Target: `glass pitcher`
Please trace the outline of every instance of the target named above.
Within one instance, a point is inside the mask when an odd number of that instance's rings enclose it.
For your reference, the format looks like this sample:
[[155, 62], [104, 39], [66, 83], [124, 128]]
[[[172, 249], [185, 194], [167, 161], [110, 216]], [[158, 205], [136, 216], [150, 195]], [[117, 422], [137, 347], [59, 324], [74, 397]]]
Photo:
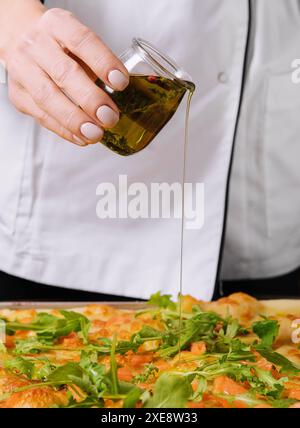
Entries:
[[193, 92], [195, 87], [189, 75], [177, 66], [175, 62], [148, 42], [141, 39], [134, 38], [132, 42], [132, 47], [120, 57], [130, 74], [130, 82], [127, 88], [121, 92], [114, 91], [97, 78], [96, 84], [106, 91], [114, 101], [120, 110], [120, 122], [112, 129], [106, 130], [101, 143], [121, 155], [126, 156], [134, 154], [146, 148], [173, 116], [187, 91]]

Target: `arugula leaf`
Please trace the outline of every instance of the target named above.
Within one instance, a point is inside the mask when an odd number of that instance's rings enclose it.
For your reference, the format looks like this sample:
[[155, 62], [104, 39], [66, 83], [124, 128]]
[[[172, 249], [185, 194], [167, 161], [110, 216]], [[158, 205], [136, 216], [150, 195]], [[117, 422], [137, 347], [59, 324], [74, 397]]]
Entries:
[[44, 328], [42, 327], [48, 326], [54, 323], [58, 320], [58, 317], [55, 316], [51, 314], [42, 312], [39, 312], [36, 316], [34, 323], [37, 329]]
[[87, 334], [91, 322], [82, 314], [70, 311], [62, 311], [59, 312], [63, 315], [63, 319], [47, 313], [38, 313], [35, 320], [31, 323], [24, 324], [17, 322], [9, 322], [6, 324], [7, 334], [12, 335], [18, 330], [25, 331], [35, 331], [37, 335], [37, 339], [49, 344], [60, 337], [66, 336], [72, 332], [79, 332], [82, 336], [84, 343], [88, 342]]
[[176, 310], [177, 307], [175, 303], [171, 300], [173, 296], [169, 295], [161, 295], [161, 292], [159, 291], [151, 296], [150, 300], [148, 301], [148, 305], [157, 306], [160, 308], [174, 310]]
[[257, 345], [254, 345], [254, 349], [263, 357], [270, 362], [276, 366], [281, 367], [281, 372], [292, 373], [300, 373], [300, 368], [295, 365], [288, 359], [282, 355], [272, 350], [271, 347], [278, 334], [279, 328], [279, 323], [275, 320], [265, 319], [265, 320], [257, 322], [252, 325], [253, 332], [261, 339], [261, 343]]
[[271, 397], [266, 400], [260, 399], [257, 398], [257, 394], [251, 394], [251, 392], [248, 392], [248, 393], [240, 395], [230, 396], [222, 394], [219, 394], [219, 396], [225, 399], [233, 405], [234, 401], [239, 401], [245, 403], [247, 406], [252, 407], [268, 404], [275, 408], [288, 408], [298, 400], [288, 399], [272, 399]]
[[104, 403], [103, 399], [98, 399], [94, 397], [88, 397], [82, 401], [78, 402], [79, 401], [76, 401], [72, 396], [69, 400], [68, 404], [65, 406], [60, 406], [60, 408], [102, 408], [104, 407]]
[[134, 377], [134, 381], [137, 383], [144, 383], [157, 374], [159, 370], [154, 364], [148, 364], [146, 365], [145, 366], [143, 372], [139, 374]]
[[159, 339], [163, 337], [164, 336], [164, 332], [161, 331], [149, 326], [143, 326], [141, 330], [136, 334], [136, 337], [143, 339], [147, 338], [148, 339]]
[[124, 400], [123, 403], [123, 408], [135, 408], [137, 403], [140, 399], [141, 396], [143, 392], [140, 388], [134, 387], [127, 395]]
[[42, 340], [44, 339], [38, 339], [34, 337], [29, 337], [31, 338], [17, 340], [15, 343], [15, 347], [13, 351], [14, 355], [38, 354], [42, 352], [45, 352], [53, 350], [62, 350], [74, 352], [74, 350], [63, 346], [53, 345], [52, 341]]
[[55, 370], [56, 370], [57, 366], [48, 360], [46, 360], [42, 366], [42, 367], [39, 368], [35, 367], [34, 376], [34, 378], [39, 380], [43, 380], [47, 379], [50, 374]]
[[233, 404], [235, 400], [243, 403], [250, 407], [252, 407], [263, 404], [266, 404], [266, 401], [264, 400], [259, 399], [254, 395], [249, 392], [249, 393], [242, 394], [236, 395], [232, 395], [230, 396], [226, 394], [218, 394], [218, 396], [223, 398], [227, 400], [229, 403]]
[[0, 340], [0, 353], [6, 353], [7, 351], [5, 344]]
[[83, 392], [97, 400], [99, 400], [107, 389], [107, 378], [105, 365], [98, 364], [97, 359], [97, 354], [94, 352], [88, 352], [83, 351], [81, 355], [81, 359], [80, 363], [68, 363], [51, 372], [45, 380], [45, 385], [54, 385], [52, 386], [76, 384]]
[[109, 372], [111, 380], [111, 384], [112, 394], [118, 394], [119, 390], [118, 377], [117, 368], [118, 368], [116, 360], [116, 353], [117, 339], [117, 335], [115, 334], [113, 338], [111, 350], [110, 361], [110, 372]]
[[277, 399], [269, 401], [270, 404], [275, 408], [288, 408], [292, 405], [298, 402], [297, 400], [291, 399], [285, 398], [287, 399]]
[[[121, 355], [125, 354], [129, 351], [137, 352], [139, 347], [145, 340], [140, 338], [137, 334], [134, 334], [129, 341], [118, 341], [116, 345], [116, 351], [115, 349], [116, 354], [121, 354]], [[83, 348], [87, 351], [95, 350], [100, 355], [110, 355], [112, 346], [112, 340], [107, 338], [97, 338], [102, 344], [91, 343]]]
[[15, 373], [24, 375], [31, 380], [34, 372], [35, 364], [21, 357], [18, 357], [5, 361], [4, 366], [9, 370]]
[[222, 375], [226, 375], [238, 381], [243, 381], [252, 379], [251, 367], [245, 365], [238, 362], [231, 362], [226, 360], [226, 354], [224, 359], [221, 355], [217, 361], [213, 362], [203, 362], [203, 363], [196, 372], [197, 375], [203, 377], [208, 380], [212, 380], [218, 376]]
[[207, 388], [207, 380], [202, 376], [197, 376], [198, 384], [196, 391], [193, 394], [191, 398], [192, 401], [200, 401], [203, 399], [203, 395]]
[[83, 370], [78, 363], [71, 363], [71, 362], [59, 367], [51, 373], [50, 374], [47, 378], [47, 383], [51, 383], [59, 385], [73, 383], [73, 379], [74, 377], [79, 378], [83, 375]]
[[256, 322], [252, 324], [252, 329], [255, 334], [261, 339], [261, 341], [260, 345], [263, 347], [271, 347], [278, 334], [279, 330], [279, 325], [278, 321], [274, 320], [266, 319], [265, 320]]
[[79, 375], [81, 376], [77, 376], [70, 374], [69, 377], [71, 383], [76, 385], [77, 386], [84, 392], [88, 395], [95, 397], [99, 397], [98, 391], [96, 386], [92, 383], [88, 375], [84, 372]]
[[53, 345], [50, 343], [51, 344], [46, 344], [37, 339], [33, 337], [31, 337], [27, 339], [17, 340], [15, 343], [15, 348], [13, 352], [17, 355], [28, 354], [37, 354], [41, 352], [45, 352], [51, 349]]
[[94, 351], [90, 352], [82, 351], [81, 355], [81, 359], [79, 365], [85, 372], [88, 376], [90, 380], [95, 387], [97, 392], [103, 392], [107, 389], [105, 379], [106, 371], [106, 367], [103, 365], [98, 363], [98, 357], [97, 352]]
[[226, 328], [225, 337], [229, 340], [231, 340], [235, 338], [239, 332], [240, 326], [237, 320], [235, 319], [230, 318], [227, 322], [228, 322]]
[[89, 342], [88, 339], [88, 334], [90, 326], [90, 322], [88, 318], [81, 314], [76, 312], [70, 311], [61, 310], [60, 312], [64, 317], [64, 318], [70, 322], [74, 322], [75, 328], [73, 331], [77, 331], [81, 334], [83, 341], [84, 344], [87, 344]]
[[198, 313], [194, 316], [186, 320], [182, 320], [182, 328], [178, 335], [169, 334], [168, 339], [172, 339], [176, 338], [176, 343], [171, 345], [169, 340], [162, 344], [161, 348], [157, 353], [163, 358], [170, 357], [174, 355], [179, 352], [179, 342], [180, 344], [180, 350], [186, 349], [192, 342], [196, 342], [200, 340], [210, 341], [216, 337], [215, 328], [218, 322], [222, 321], [222, 318], [218, 315], [214, 313], [210, 312], [204, 312], [202, 313]]
[[91, 380], [88, 374], [78, 363], [68, 363], [59, 367], [50, 374], [47, 379], [45, 383], [47, 385], [51, 385], [55, 386], [73, 384], [77, 385], [82, 391], [91, 396], [98, 397], [99, 394], [96, 386]]
[[99, 363], [98, 362], [98, 354], [96, 350], [94, 349], [93, 349], [86, 351], [87, 350], [83, 350], [81, 353], [80, 360], [80, 366], [85, 369], [87, 369], [95, 364]]
[[238, 324], [229, 321], [227, 328], [222, 328], [217, 337], [210, 345], [211, 352], [216, 352], [225, 354], [223, 355], [224, 361], [241, 361], [239, 360], [255, 361], [255, 356], [251, 351], [251, 347], [243, 342], [239, 339], [234, 336], [239, 332]]
[[279, 399], [284, 388], [284, 384], [288, 378], [275, 379], [270, 372], [251, 365], [246, 366], [240, 362], [231, 362], [225, 358], [221, 358], [217, 363], [205, 363], [198, 369], [197, 373], [208, 380], [212, 380], [220, 375], [226, 375], [238, 382], [247, 382], [251, 387], [251, 391], [270, 398]]
[[83, 393], [87, 395], [85, 402], [78, 406], [71, 400], [67, 407], [85, 407], [85, 405], [93, 403], [93, 407], [103, 407], [103, 401], [102, 396], [107, 389], [107, 376], [105, 373], [105, 366], [102, 366], [92, 361], [88, 364], [88, 356], [84, 355], [82, 361], [79, 363], [68, 363], [62, 366], [55, 368], [51, 367], [51, 371], [44, 377], [44, 381], [40, 383], [34, 383], [15, 389], [10, 393], [25, 391], [34, 388], [46, 386], [58, 387], [64, 385], [77, 385]]
[[46, 313], [38, 313], [35, 319], [32, 323], [28, 323], [26, 324], [18, 322], [7, 322], [6, 325], [7, 334], [12, 336], [15, 332], [19, 330], [24, 331], [31, 331], [29, 330], [36, 331], [44, 330], [48, 327], [51, 327], [56, 324], [59, 319], [59, 318], [53, 315]]
[[300, 372], [300, 368], [293, 364], [292, 362], [282, 355], [270, 349], [261, 347], [260, 346], [256, 346], [255, 348], [258, 353], [267, 360], [277, 366], [281, 367], [281, 371], [283, 372], [290, 373], [288, 372], [294, 373], [298, 373]]
[[192, 393], [192, 389], [191, 384], [187, 376], [182, 376], [166, 372], [162, 374], [156, 382], [153, 396], [145, 402], [145, 408], [185, 408], [188, 400]]
[[279, 399], [284, 389], [284, 383], [289, 379], [285, 378], [275, 379], [270, 371], [268, 371], [255, 367], [255, 371], [257, 375], [258, 379], [258, 381], [262, 383], [263, 387], [262, 388], [259, 384], [257, 388], [256, 387], [257, 392], [258, 392], [269, 397], [271, 397], [275, 399]]

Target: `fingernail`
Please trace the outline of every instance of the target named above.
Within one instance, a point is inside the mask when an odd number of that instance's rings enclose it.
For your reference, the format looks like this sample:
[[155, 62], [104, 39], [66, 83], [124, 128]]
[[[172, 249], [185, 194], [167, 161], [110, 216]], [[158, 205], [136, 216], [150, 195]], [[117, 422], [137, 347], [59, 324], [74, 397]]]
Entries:
[[80, 139], [80, 138], [75, 135], [73, 135], [73, 139], [76, 144], [83, 147], [89, 145], [84, 141]]
[[114, 110], [107, 106], [102, 106], [98, 109], [96, 114], [99, 120], [103, 125], [104, 126], [108, 128], [112, 128], [118, 123], [119, 119], [119, 114], [114, 111]]
[[121, 91], [123, 90], [128, 86], [129, 82], [129, 81], [128, 77], [118, 70], [114, 70], [110, 72], [108, 76], [108, 79], [113, 88]]
[[104, 132], [103, 130], [92, 123], [86, 123], [82, 125], [80, 129], [83, 136], [89, 140], [94, 141], [94, 140], [98, 140], [98, 141], [102, 139]]

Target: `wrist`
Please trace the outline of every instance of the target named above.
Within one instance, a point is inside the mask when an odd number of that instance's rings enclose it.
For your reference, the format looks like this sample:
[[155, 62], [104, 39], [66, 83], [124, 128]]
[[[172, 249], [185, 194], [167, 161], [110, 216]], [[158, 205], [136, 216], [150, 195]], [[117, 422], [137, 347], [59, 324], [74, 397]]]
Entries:
[[26, 33], [43, 14], [46, 9], [39, 0], [2, 0], [0, 8], [0, 59], [5, 62], [8, 58], [9, 54], [16, 44], [18, 39], [21, 35]]

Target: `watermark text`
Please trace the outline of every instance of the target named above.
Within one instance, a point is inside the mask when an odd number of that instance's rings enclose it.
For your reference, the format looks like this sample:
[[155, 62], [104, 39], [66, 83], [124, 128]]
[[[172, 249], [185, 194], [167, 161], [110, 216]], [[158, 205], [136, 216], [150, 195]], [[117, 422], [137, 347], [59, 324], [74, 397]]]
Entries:
[[200, 229], [203, 227], [205, 214], [204, 207], [205, 191], [203, 183], [185, 183], [184, 187], [179, 183], [152, 183], [148, 186], [144, 183], [133, 183], [129, 185], [127, 175], [120, 175], [117, 187], [112, 183], [102, 183], [97, 187], [96, 194], [99, 198], [96, 209], [97, 217], [102, 220], [107, 219], [168, 219], [172, 218], [177, 219], [182, 219], [183, 210], [182, 208], [183, 196], [184, 196], [184, 212], [185, 228], [191, 230]]

